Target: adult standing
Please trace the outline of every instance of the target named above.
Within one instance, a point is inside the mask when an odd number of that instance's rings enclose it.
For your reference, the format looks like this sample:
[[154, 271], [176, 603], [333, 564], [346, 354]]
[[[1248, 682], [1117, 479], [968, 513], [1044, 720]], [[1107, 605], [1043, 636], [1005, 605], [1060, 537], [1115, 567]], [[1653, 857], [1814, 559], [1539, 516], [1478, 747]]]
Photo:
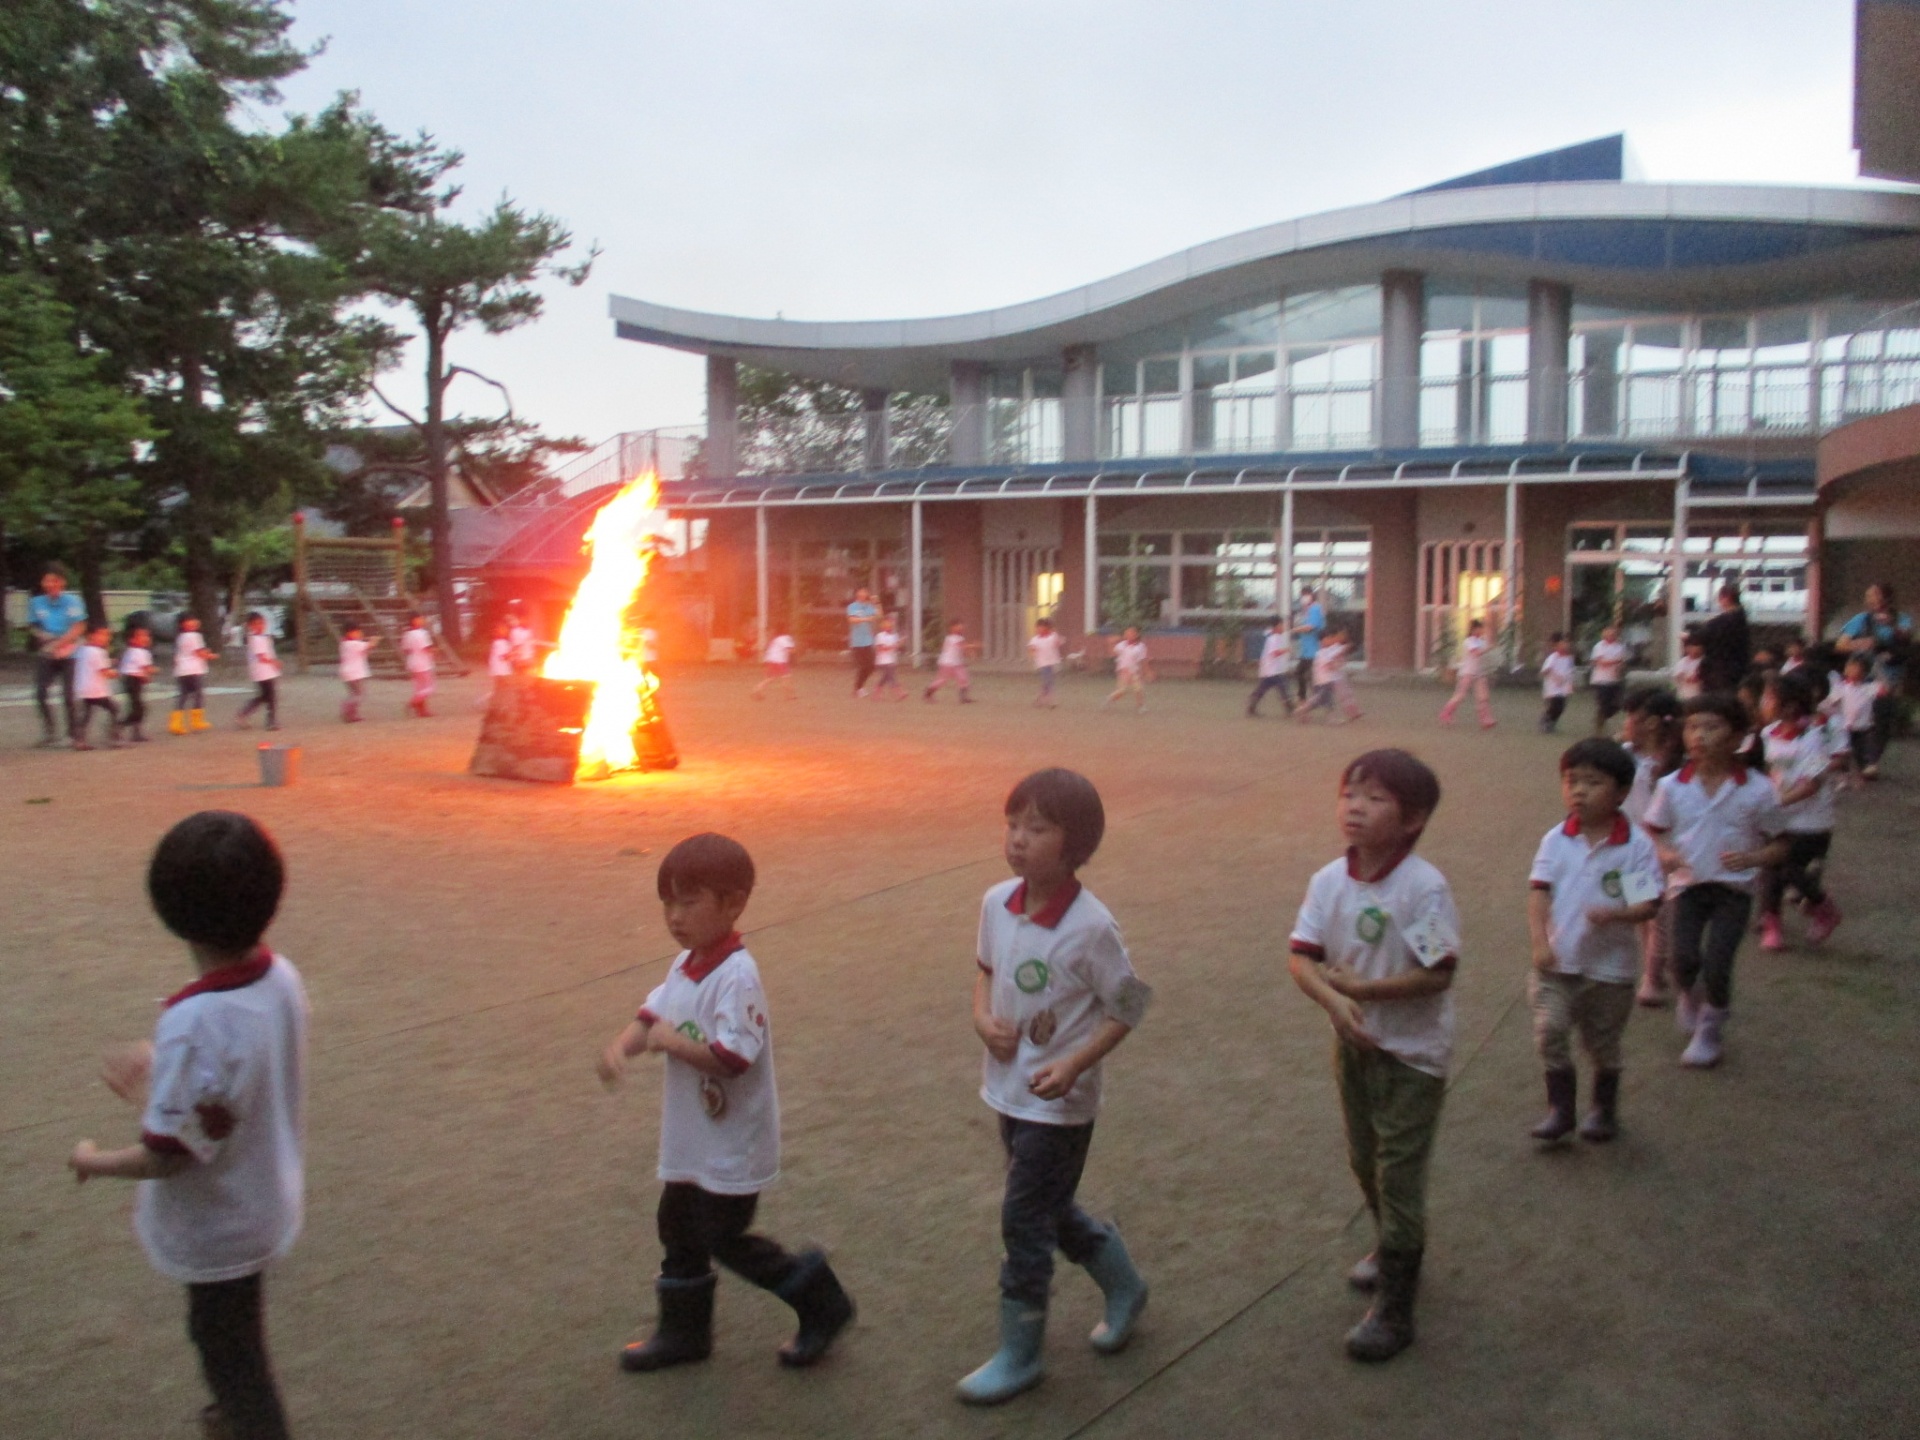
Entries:
[[[74, 655], [84, 635], [88, 619], [84, 600], [66, 590], [67, 574], [59, 564], [49, 564], [43, 574], [40, 593], [31, 597], [28, 604], [29, 629], [36, 646], [34, 677], [36, 703], [43, 726], [42, 747], [51, 747], [73, 730]], [[57, 678], [61, 687], [63, 723], [56, 729], [48, 694]]]
[[1315, 589], [1308, 587], [1301, 594], [1300, 623], [1294, 627], [1294, 632], [1299, 638], [1296, 652], [1295, 677], [1299, 702], [1303, 704], [1309, 699], [1312, 686], [1313, 665], [1318, 654], [1326, 625], [1325, 613], [1320, 603]]
[[880, 615], [878, 607], [872, 602], [869, 590], [862, 586], [857, 590], [855, 599], [847, 607], [846, 614], [849, 627], [849, 649], [855, 670], [854, 693], [856, 698], [865, 698], [867, 683], [875, 670], [874, 626]]
[[1873, 702], [1871, 760], [1861, 772], [1870, 778], [1878, 774], [1878, 763], [1892, 734], [1904, 685], [1906, 664], [1914, 635], [1911, 615], [1899, 611], [1893, 586], [1883, 581], [1870, 584], [1865, 591], [1865, 609], [1844, 622], [1836, 646], [1845, 654], [1865, 656], [1871, 664], [1871, 675], [1880, 688]]
[[1703, 626], [1700, 633], [1702, 650], [1699, 678], [1704, 692], [1734, 692], [1748, 671], [1752, 657], [1750, 631], [1738, 584], [1730, 581], [1722, 585], [1717, 593], [1718, 613]]

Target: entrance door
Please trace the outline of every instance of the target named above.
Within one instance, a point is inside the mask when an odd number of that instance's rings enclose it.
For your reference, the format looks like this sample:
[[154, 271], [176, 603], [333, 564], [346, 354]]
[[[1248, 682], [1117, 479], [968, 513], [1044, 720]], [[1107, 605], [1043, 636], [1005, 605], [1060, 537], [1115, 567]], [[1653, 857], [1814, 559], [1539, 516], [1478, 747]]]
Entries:
[[980, 637], [983, 660], [1005, 663], [1026, 659], [1026, 643], [1038, 618], [1053, 618], [1063, 590], [1058, 547], [988, 547], [984, 552], [985, 634]]

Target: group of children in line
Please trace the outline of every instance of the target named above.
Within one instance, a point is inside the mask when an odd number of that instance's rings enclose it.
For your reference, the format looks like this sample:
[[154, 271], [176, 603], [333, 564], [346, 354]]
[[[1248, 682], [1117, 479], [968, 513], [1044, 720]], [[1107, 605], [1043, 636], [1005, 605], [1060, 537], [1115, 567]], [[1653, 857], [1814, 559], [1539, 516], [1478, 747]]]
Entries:
[[[1608, 1142], [1618, 1133], [1622, 1035], [1636, 1001], [1662, 1004], [1670, 971], [1689, 1068], [1720, 1061], [1734, 968], [1757, 886], [1777, 925], [1779, 896], [1797, 888], [1817, 941], [1839, 920], [1818, 876], [1832, 827], [1831, 782], [1848, 749], [1821, 720], [1821, 689], [1799, 670], [1766, 678], [1757, 733], [1737, 696], [1642, 690], [1620, 697], [1628, 744], [1597, 736], [1576, 742], [1558, 760], [1565, 819], [1544, 835], [1529, 871], [1530, 999], [1549, 1108], [1533, 1137]], [[140, 1143], [107, 1153], [82, 1140], [69, 1161], [76, 1175], [141, 1179], [135, 1227], [157, 1269], [189, 1285], [190, 1331], [213, 1395], [208, 1432], [249, 1440], [288, 1433], [265, 1350], [261, 1272], [290, 1247], [301, 1222], [305, 999], [296, 971], [261, 941], [279, 903], [284, 871], [274, 843], [247, 817], [208, 811], [178, 823], [155, 851], [147, 883], [156, 912], [189, 947], [199, 978], [168, 1001], [152, 1046], [109, 1059], [108, 1084], [144, 1108]], [[1115, 917], [1078, 879], [1105, 835], [1102, 799], [1086, 777], [1057, 767], [1026, 776], [1005, 799], [1004, 856], [1012, 875], [983, 896], [975, 944], [972, 1024], [984, 1050], [980, 1097], [995, 1112], [1006, 1165], [997, 1351], [957, 1383], [961, 1401], [996, 1405], [1039, 1383], [1056, 1250], [1086, 1270], [1103, 1297], [1088, 1343], [1103, 1356], [1129, 1343], [1150, 1290], [1116, 1227], [1085, 1212], [1076, 1199], [1101, 1102], [1102, 1064], [1144, 1018], [1152, 994], [1133, 969]], [[1354, 1359], [1383, 1362], [1410, 1345], [1426, 1240], [1426, 1180], [1453, 1057], [1460, 922], [1447, 878], [1414, 852], [1442, 797], [1436, 773], [1406, 750], [1373, 749], [1339, 775], [1335, 818], [1346, 852], [1313, 874], [1288, 938], [1290, 977], [1329, 1017], [1351, 1168], [1373, 1222], [1375, 1243], [1347, 1277], [1371, 1302], [1344, 1342]], [[716, 1261], [793, 1308], [799, 1327], [777, 1358], [791, 1368], [818, 1363], [856, 1313], [823, 1252], [792, 1253], [752, 1228], [759, 1195], [779, 1173], [779, 1121], [768, 997], [738, 927], [756, 881], [753, 860], [737, 840], [703, 833], [674, 845], [657, 870], [656, 891], [680, 954], [598, 1061], [602, 1083], [614, 1087], [637, 1056], [663, 1057], [656, 1333], [622, 1350], [621, 1367], [641, 1373], [706, 1359], [711, 1353]], [[1591, 1109], [1576, 1123], [1575, 1035], [1594, 1068]]]

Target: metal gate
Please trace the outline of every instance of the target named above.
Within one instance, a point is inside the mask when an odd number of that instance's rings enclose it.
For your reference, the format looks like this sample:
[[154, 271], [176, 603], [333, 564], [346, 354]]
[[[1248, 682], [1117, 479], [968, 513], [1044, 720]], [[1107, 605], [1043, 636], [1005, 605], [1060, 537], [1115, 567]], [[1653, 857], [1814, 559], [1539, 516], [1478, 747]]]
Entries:
[[980, 638], [983, 660], [1003, 663], [1025, 660], [1027, 641], [1038, 618], [1052, 618], [1063, 590], [1058, 547], [1029, 547], [987, 548], [984, 552], [985, 633]]

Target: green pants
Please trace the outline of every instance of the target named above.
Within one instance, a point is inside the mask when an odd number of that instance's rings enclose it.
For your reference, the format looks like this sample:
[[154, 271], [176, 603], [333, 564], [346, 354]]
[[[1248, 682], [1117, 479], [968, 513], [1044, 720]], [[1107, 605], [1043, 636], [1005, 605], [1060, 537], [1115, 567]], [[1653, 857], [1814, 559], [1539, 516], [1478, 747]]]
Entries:
[[1382, 1049], [1365, 1049], [1335, 1041], [1334, 1066], [1346, 1127], [1350, 1164], [1377, 1223], [1379, 1249], [1401, 1251], [1425, 1248], [1425, 1196], [1428, 1166], [1445, 1091], [1445, 1081], [1410, 1066]]

